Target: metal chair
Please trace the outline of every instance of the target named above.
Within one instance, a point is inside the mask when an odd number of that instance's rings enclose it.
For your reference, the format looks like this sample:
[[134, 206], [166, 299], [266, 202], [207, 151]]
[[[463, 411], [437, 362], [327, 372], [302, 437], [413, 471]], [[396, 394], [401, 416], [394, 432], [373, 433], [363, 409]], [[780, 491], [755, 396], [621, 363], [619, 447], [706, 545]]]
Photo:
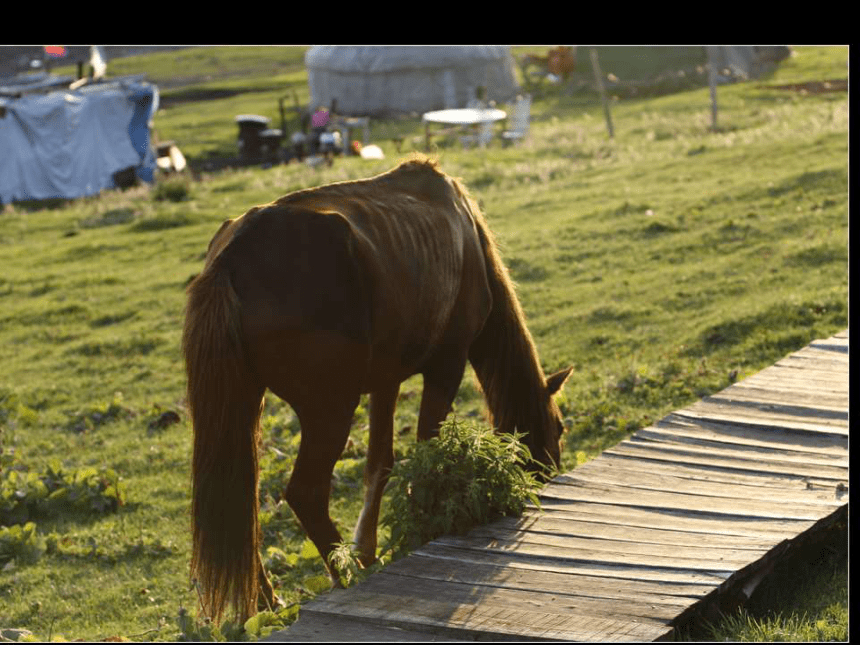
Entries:
[[512, 111], [512, 114], [509, 122], [510, 128], [502, 132], [501, 136], [504, 143], [510, 143], [523, 140], [527, 136], [530, 124], [530, 117], [531, 95], [525, 95], [523, 96], [518, 96]]

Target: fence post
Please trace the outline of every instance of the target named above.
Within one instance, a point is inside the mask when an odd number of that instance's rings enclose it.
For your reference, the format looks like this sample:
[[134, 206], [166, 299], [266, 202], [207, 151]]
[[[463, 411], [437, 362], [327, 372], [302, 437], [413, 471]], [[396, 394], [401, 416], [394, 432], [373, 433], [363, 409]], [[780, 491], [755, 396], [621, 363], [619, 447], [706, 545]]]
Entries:
[[592, 47], [590, 51], [591, 62], [603, 105], [609, 136], [610, 138], [614, 138], [614, 131], [608, 98], [606, 94], [601, 71], [599, 66], [597, 50]]
[[706, 50], [708, 62], [711, 107], [712, 119], [711, 129], [717, 131], [718, 115], [717, 92], [716, 86], [717, 72], [716, 62], [718, 54], [717, 47], [711, 46], [706, 46]]

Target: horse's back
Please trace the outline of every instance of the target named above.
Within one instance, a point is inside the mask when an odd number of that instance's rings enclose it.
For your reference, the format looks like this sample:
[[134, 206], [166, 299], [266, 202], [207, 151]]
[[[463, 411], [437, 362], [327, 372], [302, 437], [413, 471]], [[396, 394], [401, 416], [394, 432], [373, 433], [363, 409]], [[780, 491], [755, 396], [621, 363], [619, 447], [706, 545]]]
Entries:
[[372, 358], [404, 373], [418, 371], [422, 362], [450, 330], [451, 319], [464, 315], [454, 307], [466, 308], [476, 322], [461, 325], [471, 334], [479, 328], [489, 307], [480, 243], [467, 206], [440, 173], [416, 172], [404, 177], [395, 171], [370, 180], [341, 183], [291, 194], [271, 204], [253, 209], [228, 228], [229, 241], [220, 241], [219, 263], [230, 271], [231, 281], [243, 308], [243, 327], [247, 335], [260, 337], [308, 332], [328, 332], [370, 349]]

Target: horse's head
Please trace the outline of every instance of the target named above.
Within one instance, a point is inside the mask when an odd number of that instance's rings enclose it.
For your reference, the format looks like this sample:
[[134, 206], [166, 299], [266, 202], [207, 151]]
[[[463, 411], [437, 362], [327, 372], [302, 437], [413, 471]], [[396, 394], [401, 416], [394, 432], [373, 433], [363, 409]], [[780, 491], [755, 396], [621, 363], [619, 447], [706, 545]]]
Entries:
[[536, 460], [547, 466], [556, 468], [560, 467], [560, 459], [562, 448], [562, 437], [564, 429], [561, 412], [553, 397], [560, 391], [571, 372], [573, 368], [569, 367], [547, 377], [545, 391], [547, 411], [544, 432], [544, 447], [536, 446], [537, 450], [532, 450], [533, 456]]

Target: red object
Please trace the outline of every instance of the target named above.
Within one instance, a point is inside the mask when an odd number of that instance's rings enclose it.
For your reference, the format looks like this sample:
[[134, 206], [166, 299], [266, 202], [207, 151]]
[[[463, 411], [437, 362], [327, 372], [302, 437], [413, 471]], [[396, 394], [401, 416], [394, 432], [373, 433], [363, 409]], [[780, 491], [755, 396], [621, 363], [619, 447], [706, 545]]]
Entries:
[[65, 57], [67, 52], [65, 46], [54, 45], [44, 46], [45, 54], [53, 58], [58, 58]]

